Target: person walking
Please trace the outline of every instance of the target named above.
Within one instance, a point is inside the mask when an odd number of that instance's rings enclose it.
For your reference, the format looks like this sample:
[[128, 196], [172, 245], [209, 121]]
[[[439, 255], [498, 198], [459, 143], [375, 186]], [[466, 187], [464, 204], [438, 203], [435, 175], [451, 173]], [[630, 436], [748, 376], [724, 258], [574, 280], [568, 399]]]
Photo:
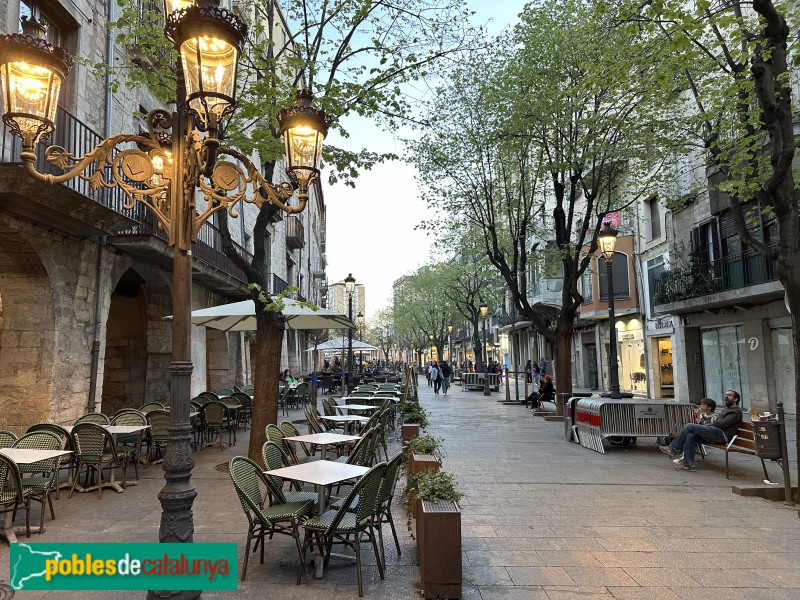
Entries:
[[426, 370], [426, 374], [428, 385], [428, 387], [432, 387], [432, 363], [429, 363]]
[[452, 375], [452, 369], [446, 361], [442, 361], [440, 366], [441, 376], [441, 382], [442, 392], [445, 397], [449, 388], [450, 383], [450, 379]]
[[533, 369], [532, 363], [531, 359], [528, 359], [526, 364], [525, 366], [526, 380], [528, 384], [532, 383]]
[[439, 393], [441, 386], [441, 372], [438, 363], [434, 361], [432, 364], [431, 377], [433, 383], [434, 393], [435, 395], [439, 395]]

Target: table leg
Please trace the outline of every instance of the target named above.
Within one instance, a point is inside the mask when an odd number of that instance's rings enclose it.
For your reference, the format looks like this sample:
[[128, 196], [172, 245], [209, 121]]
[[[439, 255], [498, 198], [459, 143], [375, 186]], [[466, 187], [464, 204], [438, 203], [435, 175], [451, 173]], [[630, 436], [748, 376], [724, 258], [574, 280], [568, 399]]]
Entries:
[[[319, 547], [318, 547], [314, 557], [314, 578], [319, 579], [323, 578], [324, 555]], [[317, 486], [318, 493], [317, 516], [321, 516], [324, 512], [324, 508], [326, 505], [326, 493], [327, 487], [322, 485]], [[322, 451], [324, 455], [324, 445]]]

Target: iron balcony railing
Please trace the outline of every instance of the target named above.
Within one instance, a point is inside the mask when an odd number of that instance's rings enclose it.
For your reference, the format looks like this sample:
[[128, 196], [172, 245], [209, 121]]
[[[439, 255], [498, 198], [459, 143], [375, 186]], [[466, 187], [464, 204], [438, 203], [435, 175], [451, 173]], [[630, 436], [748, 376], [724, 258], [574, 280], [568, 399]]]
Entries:
[[268, 274], [268, 277], [271, 282], [272, 287], [271, 288], [270, 293], [274, 294], [278, 294], [283, 292], [290, 286], [287, 282], [275, 274]]
[[[37, 158], [36, 167], [41, 173], [62, 174], [61, 170], [45, 161], [44, 154], [47, 145], [57, 145], [63, 147], [76, 156], [83, 156], [96, 147], [104, 138], [59, 105], [56, 114], [56, 128], [48, 142], [39, 144], [36, 149]], [[153, 215], [139, 203], [131, 210], [122, 208], [127, 199], [120, 188], [103, 188], [93, 190], [88, 182], [80, 178], [76, 178], [64, 183], [65, 186], [107, 208], [136, 221], [135, 225], [125, 231], [121, 235], [154, 235], [166, 241], [166, 233], [159, 227]], [[219, 269], [247, 284], [245, 274], [232, 263], [222, 252], [222, 244], [220, 230], [209, 222], [205, 222], [198, 234], [198, 240], [193, 249], [193, 255], [196, 259]], [[8, 128], [2, 126], [2, 137], [0, 137], [0, 163], [20, 162], [20, 139], [10, 134]], [[252, 255], [238, 244], [234, 243], [237, 252], [250, 263]], [[106, 173], [106, 179], [111, 180], [110, 173]]]
[[655, 304], [666, 304], [702, 296], [778, 280], [774, 261], [766, 261], [761, 254], [753, 250], [746, 251], [696, 265], [688, 270], [675, 269], [666, 271], [655, 281], [653, 300]]
[[286, 244], [289, 248], [295, 249], [299, 249], [305, 246], [304, 226], [298, 217], [294, 216], [290, 216], [285, 220]]

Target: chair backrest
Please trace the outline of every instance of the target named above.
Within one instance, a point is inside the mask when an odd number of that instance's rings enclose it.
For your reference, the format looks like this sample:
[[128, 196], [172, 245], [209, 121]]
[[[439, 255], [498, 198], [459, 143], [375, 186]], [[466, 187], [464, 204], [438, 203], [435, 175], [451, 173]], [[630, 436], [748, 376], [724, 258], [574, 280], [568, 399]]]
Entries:
[[149, 402], [142, 405], [138, 410], [146, 415], [151, 411], [156, 410], [164, 410], [164, 404], [157, 402]]
[[214, 392], [208, 391], [204, 391], [199, 394], [199, 396], [203, 396], [207, 398], [209, 399], [207, 400], [219, 400], [219, 397]]
[[242, 407], [249, 408], [252, 402], [252, 398], [248, 394], [241, 392], [236, 392], [232, 394], [232, 397], [239, 401], [239, 402]]
[[202, 406], [205, 402], [205, 398], [203, 403], [192, 400], [190, 402], [190, 412], [192, 411], [201, 412], [202, 410]]
[[2, 490], [7, 494], [12, 491], [13, 496], [1, 501], [0, 506], [6, 504], [23, 503], [20, 472], [16, 463], [12, 460], [4, 455], [0, 454], [0, 490]]
[[289, 421], [282, 421], [279, 425], [279, 427], [284, 434], [285, 437], [288, 437], [301, 435], [299, 431], [294, 424]]
[[363, 466], [369, 466], [372, 461], [372, 456], [374, 452], [374, 439], [377, 429], [369, 429], [364, 432], [361, 437], [354, 445], [351, 450], [346, 462], [349, 464]]
[[225, 423], [227, 415], [227, 408], [225, 404], [217, 400], [211, 400], [203, 405], [202, 408], [203, 419], [207, 426], [219, 426]]
[[233, 395], [234, 391], [233, 389], [229, 388], [222, 388], [216, 392], [217, 396], [221, 398], [224, 396], [229, 396]]
[[399, 452], [388, 461], [383, 481], [382, 481], [377, 500], [377, 505], [380, 507], [391, 501], [394, 495], [397, 482], [399, 477], [400, 467], [402, 463], [403, 453]]
[[191, 402], [193, 402], [201, 406], [211, 400], [206, 396], [200, 395], [191, 399]]
[[269, 441], [274, 442], [282, 446], [284, 442], [282, 441], [285, 436], [283, 432], [277, 425], [273, 424], [268, 424], [266, 428], [266, 436]]
[[306, 397], [310, 395], [311, 391], [311, 386], [310, 382], [303, 382], [298, 384], [295, 390], [295, 395], [302, 396]]
[[14, 444], [13, 448], [49, 450], [63, 450], [65, 447], [65, 441], [61, 439], [58, 435], [49, 431], [40, 430], [27, 433], [20, 437]]
[[124, 412], [120, 411], [114, 415], [111, 421], [113, 425], [147, 425], [147, 416], [143, 413], [139, 411], [129, 409], [125, 409]]
[[255, 462], [244, 456], [235, 456], [229, 463], [229, 472], [244, 512], [251, 523], [256, 520], [269, 524], [269, 520], [265, 518], [261, 509], [264, 504], [264, 497], [259, 484], [263, 482], [266, 487], [267, 483], [260, 467]]
[[93, 457], [98, 456], [105, 451], [112, 453], [114, 462], [117, 462], [116, 447], [113, 438], [109, 432], [101, 426], [94, 423], [84, 422], [74, 426], [71, 433], [74, 441], [75, 452], [79, 455], [88, 455]]
[[325, 416], [335, 416], [336, 412], [334, 407], [335, 403], [331, 398], [323, 398], [322, 403], [323, 411]]
[[17, 440], [17, 436], [13, 432], [6, 430], [0, 430], [0, 448], [8, 448], [12, 447], [15, 441]]
[[[285, 467], [290, 465], [288, 459], [280, 446], [274, 442], [268, 441], [262, 445], [262, 457], [267, 471]], [[280, 477], [271, 475], [265, 475], [265, 478], [272, 482], [271, 490], [279, 503], [285, 503], [286, 499], [282, 489], [284, 480]]]
[[83, 423], [92, 423], [100, 425], [107, 425], [111, 423], [109, 417], [104, 414], [100, 413], [89, 413], [82, 416], [75, 420], [74, 425], [77, 425]]
[[72, 443], [73, 442], [71, 434], [62, 426], [54, 423], [38, 423], [33, 425], [32, 425], [27, 429], [26, 433], [30, 433], [36, 431], [48, 431], [58, 436], [62, 441], [64, 449], [70, 450], [74, 450]]
[[338, 528], [341, 521], [348, 512], [354, 512], [357, 523], [361, 526], [376, 513], [378, 493], [387, 467], [387, 463], [379, 463], [362, 476], [347, 495], [325, 533], [329, 535]]
[[154, 410], [147, 413], [147, 423], [151, 426], [149, 431], [151, 438], [155, 441], [164, 441], [168, 439], [168, 430], [170, 423], [170, 412], [163, 409], [161, 410]]
[[138, 409], [130, 408], [123, 408], [116, 411], [113, 416], [112, 414], [111, 421], [112, 424], [116, 424], [116, 420], [120, 415], [127, 414], [134, 414], [139, 415], [146, 421], [146, 417], [144, 413]]
[[306, 419], [309, 433], [323, 433], [325, 430], [320, 423], [317, 418], [317, 412], [315, 408], [311, 406], [306, 408], [304, 412]]

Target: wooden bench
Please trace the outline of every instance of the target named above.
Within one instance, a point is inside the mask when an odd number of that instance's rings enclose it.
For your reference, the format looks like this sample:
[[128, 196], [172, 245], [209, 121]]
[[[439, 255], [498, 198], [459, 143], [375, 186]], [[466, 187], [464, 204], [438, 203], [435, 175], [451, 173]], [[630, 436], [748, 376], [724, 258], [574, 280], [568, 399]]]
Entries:
[[[729, 473], [729, 453], [734, 452], [750, 455], [758, 456], [752, 423], [748, 422], [742, 422], [736, 434], [727, 444], [713, 444], [706, 442], [700, 445], [701, 454], [705, 458], [705, 448], [714, 448], [724, 450], [726, 462], [725, 469], [726, 478], [730, 480]], [[762, 467], [764, 471], [765, 479], [769, 480], [765, 463], [763, 458], [761, 458]]]

